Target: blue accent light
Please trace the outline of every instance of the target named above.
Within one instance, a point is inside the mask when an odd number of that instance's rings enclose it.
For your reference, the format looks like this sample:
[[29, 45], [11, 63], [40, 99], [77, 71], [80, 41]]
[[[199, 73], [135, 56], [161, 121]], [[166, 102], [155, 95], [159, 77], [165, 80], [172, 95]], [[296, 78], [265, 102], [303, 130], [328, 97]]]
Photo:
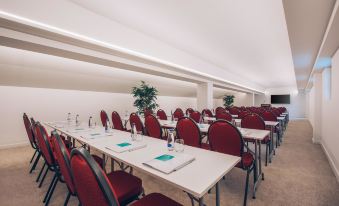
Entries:
[[326, 68], [331, 66], [331, 58], [329, 57], [322, 57], [318, 59], [315, 65], [315, 69], [319, 69]]

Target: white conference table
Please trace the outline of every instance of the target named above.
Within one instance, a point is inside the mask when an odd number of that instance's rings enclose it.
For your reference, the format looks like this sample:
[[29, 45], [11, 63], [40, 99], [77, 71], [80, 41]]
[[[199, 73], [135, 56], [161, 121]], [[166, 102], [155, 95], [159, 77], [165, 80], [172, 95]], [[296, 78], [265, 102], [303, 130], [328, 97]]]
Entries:
[[[219, 153], [203, 149], [187, 146], [185, 145], [184, 153], [193, 155], [195, 159], [193, 162], [178, 170], [169, 174], [166, 174], [144, 165], [143, 163], [153, 159], [158, 156], [169, 153], [166, 145], [166, 141], [146, 136], [144, 136], [143, 141], [148, 145], [145, 147], [137, 150], [118, 153], [106, 148], [110, 145], [127, 141], [131, 141], [130, 133], [112, 129], [108, 132], [105, 132], [104, 128], [98, 126], [94, 128], [90, 128], [86, 125], [74, 126], [68, 126], [67, 122], [59, 122], [49, 122], [44, 124], [78, 141], [79, 142], [97, 150], [110, 157], [133, 168], [140, 170], [161, 180], [166, 182], [188, 193], [190, 197], [195, 197], [194, 199], [198, 201], [200, 206], [204, 206], [203, 197], [212, 187], [216, 186], [216, 205], [220, 205], [219, 181], [240, 161], [240, 157]], [[85, 138], [95, 133], [101, 133], [97, 137]]]
[[[254, 140], [255, 146], [255, 152], [254, 150], [256, 165], [258, 165], [257, 170], [258, 171], [255, 171], [256, 180], [254, 186], [253, 193], [253, 197], [255, 197], [256, 192], [258, 183], [260, 178], [264, 179], [264, 173], [262, 172], [261, 157], [261, 141], [266, 137], [271, 134], [271, 131], [266, 130], [262, 130], [243, 128], [237, 127], [244, 138], [246, 138]], [[160, 125], [165, 128], [176, 128], [177, 121], [165, 120], [159, 120]], [[198, 126], [201, 132], [206, 133], [207, 133], [210, 125], [208, 124], [198, 124]], [[268, 122], [266, 123], [275, 125], [277, 124], [272, 122]]]

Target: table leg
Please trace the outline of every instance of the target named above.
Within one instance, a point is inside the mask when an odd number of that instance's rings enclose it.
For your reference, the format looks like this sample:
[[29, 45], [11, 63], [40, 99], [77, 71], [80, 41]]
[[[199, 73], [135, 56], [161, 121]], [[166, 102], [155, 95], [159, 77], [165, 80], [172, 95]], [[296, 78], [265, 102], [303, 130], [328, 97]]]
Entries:
[[215, 188], [216, 186], [216, 206], [220, 206], [220, 196], [219, 185], [219, 181], [217, 182]]
[[105, 165], [106, 167], [106, 155], [104, 154], [102, 154], [102, 160], [103, 158], [102, 167], [105, 172], [106, 172]]
[[204, 206], [204, 204], [203, 197], [199, 198], [199, 206]]

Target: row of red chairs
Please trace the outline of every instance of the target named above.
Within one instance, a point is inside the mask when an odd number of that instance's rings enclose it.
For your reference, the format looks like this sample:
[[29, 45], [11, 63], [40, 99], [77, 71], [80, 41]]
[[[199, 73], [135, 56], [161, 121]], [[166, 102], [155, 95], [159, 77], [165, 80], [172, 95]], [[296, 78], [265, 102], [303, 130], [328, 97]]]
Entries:
[[39, 185], [40, 187], [48, 171], [52, 171], [54, 175], [43, 201], [47, 205], [48, 205], [58, 182], [63, 182], [67, 185], [68, 191], [64, 205], [68, 205], [67, 204], [71, 195], [79, 198], [80, 205], [113, 205], [154, 206], [160, 205], [177, 206], [182, 205], [175, 201], [159, 193], [153, 193], [145, 196], [141, 179], [131, 174], [124, 171], [113, 171], [107, 175], [102, 167], [104, 163], [103, 159], [95, 155], [91, 155], [85, 148], [74, 148], [65, 138], [54, 131], [49, 136], [44, 126], [34, 120], [30, 121], [27, 115], [24, 113], [23, 118], [28, 137], [35, 152], [31, 161], [32, 162], [37, 152], [38, 153], [33, 166], [30, 172], [35, 169], [37, 163], [42, 155], [44, 161], [44, 165], [39, 174], [38, 179], [39, 179], [44, 170], [45, 166], [48, 166]]

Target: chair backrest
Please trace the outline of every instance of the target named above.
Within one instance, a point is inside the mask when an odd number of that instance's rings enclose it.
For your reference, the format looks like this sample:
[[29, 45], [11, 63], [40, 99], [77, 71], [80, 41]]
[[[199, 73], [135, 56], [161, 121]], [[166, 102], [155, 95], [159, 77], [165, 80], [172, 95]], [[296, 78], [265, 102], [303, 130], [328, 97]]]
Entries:
[[211, 150], [227, 154], [241, 157], [243, 154], [244, 146], [244, 142], [241, 134], [238, 129], [229, 122], [224, 120], [217, 120], [210, 125], [208, 132], [208, 137]]
[[27, 135], [30, 143], [32, 147], [32, 148], [37, 149], [35, 138], [33, 134], [32, 127], [31, 123], [27, 115], [26, 114], [25, 112], [23, 115], [23, 119]]
[[52, 140], [55, 152], [56, 157], [58, 161], [59, 169], [69, 190], [72, 194], [75, 194], [75, 189], [71, 172], [70, 163], [70, 156], [69, 152], [66, 147], [62, 139], [56, 131], [53, 131], [52, 134]]
[[211, 111], [212, 110], [207, 109], [203, 109], [202, 114], [203, 115], [210, 117], [213, 117], [213, 115]]
[[129, 118], [131, 129], [134, 123], [135, 124], [137, 131], [141, 131], [144, 135], [144, 127], [142, 122], [139, 116], [135, 113], [131, 113], [130, 116], [130, 118]]
[[173, 117], [179, 119], [185, 116], [184, 115], [184, 114], [181, 108], [177, 108], [173, 114]]
[[195, 111], [191, 108], [187, 108], [186, 111], [186, 115], [189, 116], [191, 116], [189, 115]]
[[221, 120], [225, 120], [231, 122], [232, 122], [232, 118], [233, 119], [231, 114], [230, 114], [226, 112], [220, 112], [216, 113], [216, 119], [219, 120], [219, 119]]
[[261, 117], [265, 120], [263, 121], [278, 121], [277, 118], [277, 117], [273, 112], [269, 111], [263, 111], [265, 112], [261, 113]]
[[112, 121], [114, 128], [115, 129], [123, 131], [124, 129], [120, 115], [115, 111], [113, 111], [112, 114]]
[[244, 110], [245, 111], [242, 111], [238, 114], [238, 118], [241, 119], [247, 115], [250, 114], [248, 111]]
[[196, 123], [200, 123], [201, 117], [201, 115], [199, 111], [195, 111], [190, 114], [190, 118], [192, 118]]
[[226, 109], [222, 107], [217, 107], [215, 111], [217, 115], [219, 112], [226, 112]]
[[82, 148], [77, 148], [72, 150], [70, 163], [73, 180], [77, 195], [80, 202], [83, 206], [89, 205], [112, 206], [119, 206], [116, 194], [113, 188], [106, 175], [86, 149]]
[[37, 121], [34, 127], [35, 131], [35, 133], [34, 134], [38, 141], [40, 151], [41, 151], [44, 158], [46, 162], [49, 166], [54, 166], [55, 162], [54, 156], [50, 140], [47, 133], [46, 129], [38, 122]]
[[101, 110], [100, 115], [101, 120], [103, 127], [106, 127], [107, 121], [109, 121], [109, 119], [107, 113], [103, 110]]
[[167, 120], [167, 116], [164, 110], [160, 109], [157, 111], [157, 116], [158, 116], [160, 120]]
[[160, 124], [157, 118], [153, 115], [148, 115], [145, 119], [145, 126], [148, 136], [160, 139], [162, 139], [162, 129]]
[[200, 147], [201, 145], [201, 135], [200, 130], [198, 126], [194, 120], [188, 117], [183, 117], [177, 121], [176, 130], [177, 138], [183, 139], [184, 140], [184, 144], [187, 145], [195, 147]]
[[153, 110], [149, 109], [145, 109], [144, 112], [144, 117], [148, 117], [146, 116], [151, 115], [153, 114]]
[[234, 107], [230, 107], [229, 110], [230, 114], [233, 115], [239, 115], [240, 112], [238, 108]]
[[244, 128], [255, 129], [264, 130], [265, 128], [265, 123], [263, 118], [256, 114], [252, 113], [253, 114], [249, 114], [243, 117], [241, 121], [241, 127]]

